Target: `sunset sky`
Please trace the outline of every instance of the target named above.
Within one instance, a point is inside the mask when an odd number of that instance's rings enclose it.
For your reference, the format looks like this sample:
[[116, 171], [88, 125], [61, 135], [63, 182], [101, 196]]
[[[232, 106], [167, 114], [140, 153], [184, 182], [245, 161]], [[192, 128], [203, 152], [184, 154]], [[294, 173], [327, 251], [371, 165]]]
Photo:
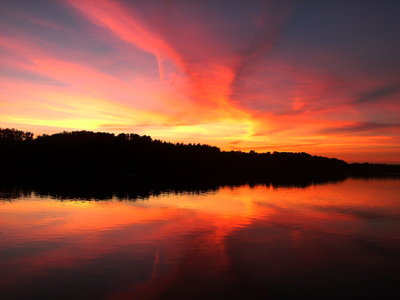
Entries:
[[295, 151], [340, 158], [350, 162], [362, 161], [400, 163], [400, 1], [337, 0], [271, 1], [194, 0], [136, 1], [120, 0], [0, 0], [0, 126], [32, 131], [37, 134], [79, 130], [138, 133], [173, 142], [191, 142], [215, 145], [224, 150]]

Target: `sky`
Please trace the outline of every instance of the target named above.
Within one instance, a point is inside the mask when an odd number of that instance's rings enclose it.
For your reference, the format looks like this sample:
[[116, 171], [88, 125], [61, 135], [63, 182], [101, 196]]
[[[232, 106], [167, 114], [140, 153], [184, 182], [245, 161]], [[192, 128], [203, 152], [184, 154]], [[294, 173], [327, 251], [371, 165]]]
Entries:
[[224, 150], [304, 152], [343, 159], [349, 162], [373, 162], [400, 163], [400, 1], [341, 0], [331, 1], [310, 0], [286, 1], [184, 0], [144, 1], [110, 0], [0, 0], [0, 127], [27, 130], [38, 134], [77, 130], [138, 133], [173, 142], [214, 144]]

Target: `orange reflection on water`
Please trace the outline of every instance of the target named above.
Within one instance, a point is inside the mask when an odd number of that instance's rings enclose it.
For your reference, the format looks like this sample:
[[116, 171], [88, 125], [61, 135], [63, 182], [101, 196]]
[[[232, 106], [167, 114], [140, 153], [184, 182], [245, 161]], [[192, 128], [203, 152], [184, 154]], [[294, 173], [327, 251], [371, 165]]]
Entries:
[[[367, 181], [350, 179], [342, 183], [310, 186], [306, 188], [274, 188], [262, 185], [256, 186], [224, 187], [216, 191], [202, 194], [167, 194], [134, 201], [121, 201], [115, 198], [108, 201], [59, 200], [46, 197], [42, 198], [33, 193], [30, 197], [0, 202], [1, 251], [0, 258], [5, 270], [10, 270], [0, 287], [10, 290], [24, 283], [28, 288], [38, 280], [45, 280], [57, 270], [55, 278], [63, 278], [68, 271], [99, 276], [101, 281], [111, 277], [122, 278], [124, 283], [117, 284], [111, 278], [108, 289], [101, 295], [115, 299], [129, 299], [138, 293], [144, 298], [156, 297], [174, 287], [187, 284], [187, 277], [209, 282], [220, 281], [233, 285], [238, 279], [236, 267], [240, 258], [246, 261], [243, 268], [253, 268], [252, 258], [258, 258], [257, 264], [263, 265], [268, 261], [268, 270], [277, 275], [288, 272], [296, 265], [308, 264], [318, 268], [330, 268], [330, 247], [338, 252], [345, 251], [346, 255], [367, 255], [355, 243], [356, 239], [382, 243], [393, 248], [398, 246], [398, 228], [400, 212], [399, 180], [375, 180]], [[287, 259], [297, 261], [294, 265], [284, 266]], [[284, 259], [279, 255], [288, 252], [294, 255]]]

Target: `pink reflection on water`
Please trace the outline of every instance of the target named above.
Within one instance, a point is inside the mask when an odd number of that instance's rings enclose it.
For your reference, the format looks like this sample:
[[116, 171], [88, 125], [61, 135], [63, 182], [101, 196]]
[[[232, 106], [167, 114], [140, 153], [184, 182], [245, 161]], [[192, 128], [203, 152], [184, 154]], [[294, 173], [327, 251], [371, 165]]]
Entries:
[[[29, 197], [0, 202], [0, 259], [2, 279], [0, 289], [12, 294], [24, 293], [19, 287], [23, 286], [28, 293], [36, 290], [52, 293], [52, 284], [55, 289], [65, 285], [71, 285], [71, 295], [80, 294], [94, 297], [90, 284], [96, 283], [100, 298], [124, 299], [152, 299], [167, 295], [186, 295], [197, 289], [201, 296], [207, 289], [218, 294], [223, 289], [233, 293], [248, 277], [254, 282], [292, 280], [293, 272], [301, 273], [307, 270], [316, 276], [335, 268], [342, 263], [359, 271], [360, 265], [370, 264], [372, 269], [383, 266], [394, 257], [383, 254], [399, 250], [400, 188], [398, 180], [374, 180], [368, 181], [350, 179], [341, 183], [311, 186], [307, 188], [274, 188], [263, 186], [224, 187], [215, 192], [197, 195], [189, 194], [174, 195], [167, 194], [134, 201], [96, 201], [58, 200], [33, 194]], [[43, 282], [50, 282], [48, 289]]]

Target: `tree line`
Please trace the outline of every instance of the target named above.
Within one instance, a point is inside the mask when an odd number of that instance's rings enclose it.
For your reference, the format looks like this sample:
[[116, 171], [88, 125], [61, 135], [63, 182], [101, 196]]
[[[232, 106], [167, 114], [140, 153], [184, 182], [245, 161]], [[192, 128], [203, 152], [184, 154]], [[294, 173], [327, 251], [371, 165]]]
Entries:
[[399, 172], [399, 166], [363, 164], [350, 164], [338, 159], [315, 156], [302, 152], [297, 153], [285, 152], [272, 152], [258, 153], [254, 151], [247, 152], [237, 151], [221, 151], [218, 147], [201, 144], [172, 143], [154, 139], [149, 136], [143, 135], [122, 133], [117, 135], [112, 133], [84, 131], [63, 132], [50, 135], [44, 134], [35, 137], [32, 133], [13, 129], [0, 129], [0, 156], [3, 172], [12, 175], [42, 174], [85, 177], [94, 176], [101, 177], [126, 176], [134, 178], [163, 179], [180, 178], [184, 179], [188, 177], [204, 180], [212, 178], [238, 178], [242, 179], [261, 178], [307, 178], [311, 177], [328, 178], [356, 171], [360, 173], [373, 172]]

